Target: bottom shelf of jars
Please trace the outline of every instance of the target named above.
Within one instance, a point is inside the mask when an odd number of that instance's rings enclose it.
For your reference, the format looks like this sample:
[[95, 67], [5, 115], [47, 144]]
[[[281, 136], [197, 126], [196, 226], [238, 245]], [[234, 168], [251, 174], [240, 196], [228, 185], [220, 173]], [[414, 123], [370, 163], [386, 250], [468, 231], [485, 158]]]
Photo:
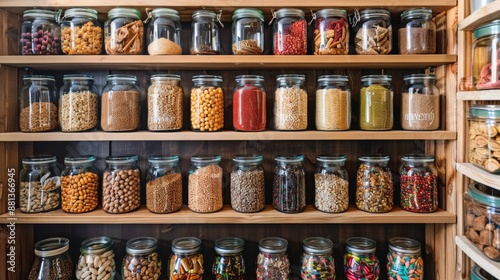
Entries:
[[477, 246], [464, 236], [456, 236], [455, 240], [456, 244], [465, 254], [486, 271], [492, 275], [500, 276], [500, 262], [496, 262], [491, 260], [484, 255], [477, 247]]

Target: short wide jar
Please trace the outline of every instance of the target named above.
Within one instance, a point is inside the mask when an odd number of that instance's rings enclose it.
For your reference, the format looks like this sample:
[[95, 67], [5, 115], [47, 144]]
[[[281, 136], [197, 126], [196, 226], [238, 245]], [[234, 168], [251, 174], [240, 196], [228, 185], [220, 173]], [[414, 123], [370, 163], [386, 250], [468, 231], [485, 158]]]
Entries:
[[141, 18], [141, 14], [138, 10], [131, 8], [123, 8], [114, 8], [108, 11], [108, 18], [104, 25], [104, 41], [106, 53], [109, 55], [135, 55], [142, 54], [144, 42], [144, 26]]
[[160, 279], [161, 274], [162, 262], [157, 250], [158, 239], [152, 237], [137, 237], [127, 241], [126, 246], [126, 254], [122, 262], [121, 268], [123, 279]]
[[61, 30], [62, 36], [61, 49], [64, 54], [73, 55], [98, 55], [102, 53], [103, 37], [103, 30], [98, 20], [98, 13], [95, 9], [85, 8], [72, 8], [65, 11], [65, 13], [61, 23]]
[[140, 207], [140, 171], [138, 165], [138, 156], [134, 155], [125, 155], [123, 156], [110, 156], [106, 157], [106, 162], [107, 166], [103, 174], [103, 180], [102, 187], [103, 191], [102, 206], [103, 210], [109, 213], [124, 213], [132, 211]]
[[468, 157], [470, 162], [487, 171], [494, 174], [500, 174], [500, 142], [497, 142], [497, 136], [500, 135], [500, 105], [472, 105], [469, 109], [469, 153]]
[[330, 239], [322, 237], [310, 237], [303, 240], [303, 247], [304, 251], [301, 258], [301, 273], [302, 279], [313, 279], [334, 280], [336, 275], [335, 268], [335, 262], [332, 254], [333, 243]]
[[344, 256], [344, 267], [345, 277], [348, 279], [379, 279], [380, 273], [380, 266], [376, 254], [377, 243], [373, 239], [362, 237], [352, 237], [346, 240], [346, 252]]
[[41, 9], [28, 9], [23, 12], [23, 16], [21, 28], [21, 37], [20, 39], [21, 55], [55, 55], [59, 54], [61, 43], [61, 29], [56, 20], [56, 12], [51, 10]]
[[73, 279], [74, 267], [68, 251], [69, 249], [69, 241], [67, 238], [59, 237], [55, 237], [42, 240], [36, 243], [34, 248], [35, 260], [29, 273], [28, 280], [48, 279], [69, 280]]
[[284, 280], [289, 280], [291, 270], [287, 252], [288, 242], [286, 239], [278, 237], [267, 237], [259, 240], [259, 253], [256, 262], [257, 267], [256, 270], [256, 280], [275, 280], [277, 279]]
[[201, 252], [201, 246], [202, 242], [201, 239], [194, 237], [181, 237], [173, 240], [171, 247], [172, 254], [170, 255], [169, 262], [169, 279], [202, 279], [204, 272], [204, 258]]
[[116, 271], [115, 256], [113, 249], [113, 242], [111, 238], [106, 236], [102, 236], [100, 237], [96, 237], [85, 240], [81, 243], [80, 252], [75, 274], [77, 280], [83, 280], [89, 277], [97, 279], [100, 277], [102, 279], [114, 279]]
[[87, 156], [67, 157], [65, 159], [65, 168], [62, 173], [61, 178], [62, 206], [63, 211], [71, 213], [84, 213], [94, 210], [98, 204], [98, 192], [99, 180], [97, 170], [95, 166], [96, 157], [92, 155]]

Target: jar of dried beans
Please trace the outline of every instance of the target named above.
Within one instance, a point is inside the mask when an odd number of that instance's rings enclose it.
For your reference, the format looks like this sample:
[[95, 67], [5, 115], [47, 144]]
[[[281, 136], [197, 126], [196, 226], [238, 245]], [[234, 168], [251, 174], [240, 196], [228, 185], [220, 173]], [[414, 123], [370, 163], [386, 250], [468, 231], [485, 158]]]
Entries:
[[138, 10], [131, 8], [114, 8], [108, 11], [108, 18], [104, 25], [104, 41], [106, 53], [110, 55], [132, 55], [143, 54], [144, 27], [141, 18], [141, 14]]
[[122, 262], [122, 275], [123, 279], [160, 279], [161, 274], [162, 262], [157, 250], [157, 246], [158, 240], [153, 237], [137, 237], [127, 241], [126, 246], [126, 254]]
[[354, 23], [355, 44], [356, 54], [371, 55], [388, 54], [392, 49], [392, 33], [391, 16], [388, 10], [371, 8], [360, 11], [360, 18], [359, 22]]
[[22, 55], [57, 55], [59, 52], [61, 41], [61, 30], [56, 20], [57, 13], [51, 10], [37, 9], [30, 9], [23, 12], [23, 16], [21, 28], [21, 36], [20, 40], [21, 52]]
[[498, 52], [500, 49], [500, 19], [485, 24], [479, 27], [475, 28], [473, 32], [474, 36], [474, 40], [472, 48], [472, 54], [471, 71], [476, 88], [480, 90], [489, 89], [500, 89], [500, 71], [496, 71], [499, 67], [500, 63], [498, 59]]
[[375, 241], [371, 239], [363, 237], [353, 237], [346, 240], [346, 252], [344, 256], [344, 267], [345, 277], [348, 279], [359, 279], [374, 280], [379, 279], [380, 273], [380, 269], [379, 262], [376, 255], [376, 247], [377, 245]]
[[245, 243], [243, 239], [235, 237], [228, 237], [226, 238], [222, 238], [215, 241], [215, 253], [216, 253], [213, 265], [212, 266], [212, 273], [215, 277], [216, 280], [245, 280], [245, 270], [246, 270], [244, 257], [243, 256], [243, 252]]
[[275, 156], [276, 165], [274, 169], [273, 190], [273, 199], [272, 204], [275, 209], [281, 212], [288, 213], [297, 213], [303, 211], [306, 206], [306, 185], [305, 170], [302, 164], [303, 160], [303, 155], [286, 156], [282, 155]]
[[262, 161], [263, 159], [261, 155], [238, 155], [233, 157], [234, 166], [230, 175], [230, 187], [231, 205], [234, 210], [245, 213], [257, 212], [261, 210], [265, 207], [265, 188], [264, 171], [262, 167]]
[[191, 92], [190, 100], [191, 108], [191, 126], [194, 131], [220, 131], [224, 126], [224, 93], [221, 87], [222, 80], [222, 76], [206, 75], [198, 75], [192, 77], [193, 85]]
[[179, 75], [167, 74], [157, 74], [150, 77], [151, 84], [148, 88], [147, 98], [148, 112], [148, 129], [152, 131], [158, 131], [177, 130], [181, 129], [183, 125], [184, 93], [182, 86], [180, 84], [181, 79]]
[[304, 12], [301, 10], [293, 8], [283, 8], [273, 13], [273, 49], [274, 55], [307, 55], [307, 23], [304, 16]]
[[469, 109], [469, 147], [469, 152], [468, 154], [469, 162], [489, 172], [496, 174], [500, 174], [500, 137], [498, 136], [500, 132], [500, 105], [472, 105]]
[[331, 213], [339, 213], [347, 210], [349, 206], [349, 178], [347, 170], [345, 166], [346, 159], [346, 155], [336, 155], [332, 156], [324, 155], [319, 155], [317, 158], [317, 168], [314, 174], [315, 186], [315, 207], [321, 211]]
[[389, 156], [383, 155], [363, 155], [359, 157], [360, 165], [357, 170], [356, 185], [356, 205], [361, 210], [372, 213], [378, 213], [387, 212], [391, 210], [393, 206], [393, 180], [391, 171], [388, 165], [390, 160]]
[[55, 85], [55, 80], [53, 76], [37, 75], [25, 75], [23, 78], [23, 86], [20, 92], [20, 107], [19, 120], [20, 130], [23, 132], [35, 132], [50, 131], [56, 129], [58, 124], [58, 110], [57, 89]]
[[138, 165], [138, 156], [134, 155], [125, 155], [123, 156], [110, 156], [106, 157], [106, 162], [107, 166], [103, 174], [103, 185], [102, 183], [103, 193], [102, 204], [103, 210], [109, 213], [124, 213], [132, 211], [140, 207], [140, 171]]
[[233, 21], [232, 26], [232, 52], [236, 55], [260, 55], [264, 53], [264, 16], [261, 10], [250, 8], [241, 8], [234, 11], [232, 18]]
[[330, 239], [321, 237], [310, 237], [303, 240], [303, 247], [304, 251], [301, 258], [301, 273], [302, 279], [313, 279], [334, 280], [336, 276], [335, 271], [335, 262], [332, 254], [333, 243]]
[[152, 10], [149, 16], [150, 17], [150, 21], [147, 26], [147, 42], [148, 46], [147, 48], [149, 55], [182, 55], [182, 27], [180, 23], [180, 18], [179, 13], [175, 10], [167, 8], [157, 8]]
[[348, 84], [348, 77], [341, 75], [326, 75], [318, 77], [318, 84], [316, 90], [316, 128], [319, 130], [345, 130], [349, 129], [351, 121], [351, 93]]
[[222, 25], [220, 21], [220, 16], [214, 12], [209, 10], [198, 10], [192, 13], [191, 34], [191, 40], [190, 55], [216, 55], [220, 54], [219, 29], [217, 22], [218, 22]]
[[169, 279], [202, 279], [204, 272], [204, 258], [201, 252], [201, 239], [194, 237], [182, 237], [173, 240], [171, 247], [172, 253], [169, 260]]
[[394, 237], [389, 239], [388, 245], [389, 249], [387, 256], [387, 267], [388, 279], [400, 279], [404, 278], [411, 279], [420, 280], [424, 279], [424, 267], [423, 260], [421, 256], [421, 246], [419, 241], [410, 238], [402, 237]]
[[432, 10], [425, 8], [417, 8], [404, 11], [401, 15], [401, 24], [398, 32], [399, 34], [399, 50], [400, 54], [434, 54], [436, 51], [436, 25], [432, 19]]
[[95, 9], [83, 8], [73, 8], [65, 11], [65, 13], [61, 23], [61, 34], [62, 32], [61, 47], [62, 53], [70, 55], [100, 55], [102, 50], [103, 30], [98, 20], [98, 13]]
[[34, 251], [35, 259], [28, 277], [28, 280], [48, 279], [69, 280], [73, 279], [73, 264], [68, 251], [69, 247], [69, 241], [67, 238], [59, 237], [55, 237], [42, 240], [36, 243]]
[[308, 115], [307, 111], [308, 101], [308, 95], [304, 85], [305, 79], [305, 75], [286, 74], [284, 75], [278, 75], [276, 79], [276, 87], [274, 103], [274, 128], [277, 130], [303, 130], [307, 129], [308, 121]]
[[62, 206], [63, 211], [71, 213], [84, 213], [94, 210], [98, 204], [98, 192], [99, 180], [97, 170], [95, 166], [96, 157], [92, 155], [85, 156], [65, 157], [65, 168], [62, 173], [61, 178]]
[[389, 75], [369, 75], [361, 77], [362, 86], [360, 90], [360, 128], [363, 130], [389, 130], [393, 128], [393, 113], [394, 109], [393, 100], [393, 91], [391, 85], [392, 77]]
[[340, 9], [331, 9], [329, 8], [320, 10], [313, 15], [316, 21], [314, 27], [313, 37], [314, 47], [314, 55], [347, 55], [349, 52], [349, 35], [347, 14], [346, 10]]
[[434, 157], [430, 155], [416, 154], [402, 155], [402, 164], [399, 170], [400, 178], [401, 200], [400, 204], [402, 209], [413, 212], [434, 212], [438, 206], [438, 174], [437, 169], [434, 163]]
[[150, 156], [148, 159], [149, 165], [146, 176], [146, 206], [151, 212], [158, 213], [169, 213], [174, 212], [180, 209], [182, 205], [182, 188], [183, 190], [181, 170], [178, 165], [179, 158], [176, 154], [172, 156]]
[[221, 155], [215, 155], [213, 156], [195, 156], [191, 157], [192, 166], [189, 171], [188, 182], [188, 206], [192, 211], [206, 213], [219, 211], [223, 206], [223, 196], [222, 191], [223, 169], [219, 166], [221, 159]]
[[77, 280], [83, 280], [88, 279], [87, 277], [98, 279], [114, 279], [116, 271], [116, 266], [114, 258], [115, 256], [113, 249], [113, 242], [111, 238], [106, 236], [102, 236], [85, 240], [81, 243], [80, 252], [75, 274]]
[[420, 74], [404, 75], [404, 85], [402, 90], [401, 107], [401, 125], [403, 129], [410, 130], [434, 130], [439, 128], [440, 122], [440, 94], [439, 89], [435, 84], [435, 75]]
[[262, 84], [264, 80], [263, 76], [253, 75], [240, 75], [235, 78], [237, 83], [234, 90], [233, 97], [233, 126], [235, 130], [244, 131], [263, 131], [266, 127], [266, 93]]
[[290, 264], [287, 253], [288, 241], [285, 239], [277, 237], [267, 237], [259, 240], [259, 252], [257, 257], [256, 280], [273, 280], [277, 279], [286, 280], [290, 279]]

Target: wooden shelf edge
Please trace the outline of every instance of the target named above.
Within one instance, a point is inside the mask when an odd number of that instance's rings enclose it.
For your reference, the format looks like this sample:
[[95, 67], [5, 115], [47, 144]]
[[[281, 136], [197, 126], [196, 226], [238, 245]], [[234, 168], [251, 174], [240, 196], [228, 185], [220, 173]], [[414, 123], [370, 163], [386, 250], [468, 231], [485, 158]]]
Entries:
[[466, 31], [471, 31], [476, 28], [486, 23], [499, 18], [500, 16], [500, 1], [494, 1], [480, 8], [471, 14], [459, 23], [459, 30]]
[[500, 262], [495, 262], [486, 257], [473, 243], [464, 236], [456, 236], [455, 241], [457, 246], [468, 256], [476, 263], [489, 273], [489, 274], [499, 276], [500, 274]]
[[486, 171], [471, 163], [456, 163], [456, 167], [457, 171], [475, 181], [489, 186], [500, 190], [500, 175], [492, 174]]
[[458, 91], [457, 94], [457, 99], [460, 100], [466, 101], [479, 100], [500, 100], [500, 90], [479, 90], [477, 91]]

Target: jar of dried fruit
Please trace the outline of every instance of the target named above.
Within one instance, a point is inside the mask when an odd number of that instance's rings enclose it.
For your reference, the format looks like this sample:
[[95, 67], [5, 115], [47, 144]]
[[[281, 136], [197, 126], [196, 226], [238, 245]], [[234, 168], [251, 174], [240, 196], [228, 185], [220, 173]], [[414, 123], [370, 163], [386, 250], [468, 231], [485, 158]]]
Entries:
[[288, 242], [286, 239], [277, 237], [267, 237], [259, 240], [259, 253], [257, 257], [256, 280], [268, 280], [277, 279], [286, 280], [290, 279], [290, 264], [287, 253]]
[[440, 122], [440, 93], [439, 89], [435, 84], [435, 75], [420, 74], [404, 75], [404, 84], [401, 92], [401, 125], [403, 129], [410, 130], [434, 130], [439, 128]]
[[346, 252], [344, 256], [344, 267], [345, 277], [348, 279], [379, 279], [380, 273], [380, 266], [376, 254], [376, 249], [377, 245], [375, 241], [369, 238], [361, 237], [351, 237], [346, 240], [346, 244], [345, 246]]
[[356, 53], [364, 55], [372, 55], [387, 54], [391, 52], [392, 48], [392, 33], [391, 16], [389, 11], [384, 9], [377, 9], [371, 8], [363, 10], [359, 13], [360, 18], [359, 22], [354, 22], [355, 44]]
[[356, 205], [361, 210], [372, 213], [378, 213], [387, 212], [391, 210], [393, 206], [393, 192], [393, 180], [391, 171], [388, 165], [390, 158], [386, 155], [363, 155], [358, 158], [360, 162], [357, 172], [356, 181]]
[[362, 130], [389, 130], [393, 128], [394, 118], [393, 90], [391, 84], [392, 76], [388, 75], [368, 75], [361, 77], [360, 102], [359, 125]]
[[193, 85], [190, 98], [191, 114], [191, 126], [194, 131], [220, 131], [224, 126], [224, 93], [221, 87], [222, 80], [222, 76], [206, 75], [198, 75], [192, 77]]
[[232, 18], [233, 21], [232, 26], [232, 52], [236, 55], [260, 55], [264, 53], [264, 16], [261, 10], [250, 8], [241, 8], [234, 11]]
[[421, 244], [416, 240], [404, 237], [391, 237], [388, 242], [388, 246], [389, 250], [387, 256], [387, 273], [388, 279], [398, 279], [402, 278], [420, 280], [424, 279], [424, 264], [421, 255]]
[[181, 129], [183, 125], [184, 97], [184, 91], [180, 83], [181, 79], [179, 75], [169, 74], [157, 74], [151, 76], [150, 80], [151, 82], [147, 92], [148, 124], [148, 129], [152, 131], [160, 131], [177, 130]]
[[228, 237], [216, 240], [214, 248], [216, 253], [212, 267], [212, 273], [215, 277], [216, 280], [224, 280], [228, 279], [235, 280], [245, 280], [245, 269], [246, 271], [244, 256], [243, 258], [243, 253], [245, 242], [243, 239], [235, 237]]
[[255, 75], [240, 75], [235, 78], [237, 84], [236, 85], [233, 94], [233, 126], [235, 130], [242, 131], [263, 131], [266, 127], [266, 93], [263, 84], [264, 80], [263, 76]]
[[214, 155], [212, 156], [195, 156], [191, 157], [192, 166], [189, 171], [188, 182], [188, 206], [192, 211], [197, 212], [207, 213], [219, 211], [223, 206], [223, 196], [222, 192], [223, 188], [223, 169], [220, 167], [221, 155]]
[[58, 55], [61, 44], [61, 29], [57, 22], [58, 13], [50, 10], [38, 9], [30, 9], [23, 12], [23, 16], [21, 28], [21, 34], [20, 43], [21, 49], [20, 51], [22, 55]]
[[348, 83], [348, 77], [343, 75], [324, 75], [318, 77], [316, 92], [316, 111], [315, 122], [317, 130], [346, 130], [350, 128], [351, 120], [351, 92]]
[[318, 210], [329, 213], [339, 213], [347, 210], [349, 206], [349, 178], [347, 170], [345, 166], [346, 159], [346, 155], [335, 155], [331, 156], [327, 155], [319, 155], [317, 158], [317, 167], [314, 174], [315, 186], [315, 206]]
[[146, 175], [146, 206], [151, 212], [158, 213], [169, 213], [174, 212], [180, 209], [182, 205], [182, 178], [181, 171], [178, 165], [179, 159], [178, 155], [168, 156], [153, 156], [148, 157], [149, 166]]
[[95, 166], [96, 157], [92, 155], [85, 156], [65, 157], [64, 161], [66, 166], [61, 175], [62, 208], [65, 212], [74, 213], [84, 213], [94, 210], [98, 204], [98, 192], [99, 180], [97, 170]]
[[248, 213], [257, 212], [261, 210], [265, 207], [265, 188], [264, 171], [262, 167], [262, 163], [263, 157], [260, 155], [237, 155], [233, 157], [234, 166], [230, 175], [230, 189], [231, 205], [233, 209], [239, 212]]
[[109, 156], [105, 158], [107, 166], [103, 173], [102, 194], [102, 206], [103, 210], [109, 213], [124, 213], [132, 211], [140, 207], [140, 171], [138, 165], [138, 155], [125, 155], [123, 156]]
[[217, 21], [222, 25], [220, 21], [220, 16], [214, 12], [209, 10], [198, 10], [192, 13], [191, 34], [191, 43], [190, 54], [195, 55], [218, 55], [220, 52], [219, 32], [219, 28], [217, 24]]
[[157, 8], [152, 10], [149, 16], [151, 19], [147, 26], [147, 35], [148, 53], [151, 55], [182, 55], [182, 29], [178, 12], [175, 10], [167, 8]]
[[106, 236], [99, 236], [101, 237], [96, 237], [85, 240], [81, 243], [80, 252], [75, 274], [77, 280], [88, 279], [85, 277], [107, 279], [114, 279], [116, 271], [116, 266], [114, 258], [115, 256], [113, 249], [113, 242], [111, 238]]
[[295, 213], [302, 212], [306, 206], [306, 185], [305, 170], [302, 163], [304, 158], [303, 155], [292, 155], [294, 156], [277, 155], [275, 158], [276, 164], [274, 169], [273, 190], [273, 198], [272, 202], [273, 208], [281, 212], [288, 213]]
[[121, 270], [123, 279], [160, 279], [161, 274], [162, 262], [157, 250], [158, 239], [151, 237], [137, 237], [127, 241], [126, 246], [126, 254], [122, 262], [122, 266]]
[[349, 52], [349, 34], [347, 13], [346, 10], [340, 9], [333, 9], [330, 8], [326, 9], [322, 9], [312, 15], [315, 20], [313, 36], [314, 50], [314, 55], [347, 55]]
[[476, 88], [480, 90], [493, 89], [500, 89], [500, 71], [496, 71], [499, 67], [500, 63], [498, 59], [498, 51], [500, 48], [500, 19], [497, 19], [482, 25], [473, 30], [474, 40], [472, 47], [471, 71]]
[[144, 27], [141, 18], [141, 14], [138, 10], [131, 8], [114, 8], [108, 11], [108, 18], [104, 25], [104, 41], [106, 53], [110, 55], [132, 55], [143, 54]]
[[436, 25], [432, 19], [432, 10], [425, 8], [417, 8], [413, 9], [407, 10], [401, 14], [401, 23], [398, 32], [399, 36], [399, 50], [400, 54], [434, 54], [436, 51]]
[[283, 8], [273, 13], [273, 51], [275, 55], [307, 55], [307, 23], [304, 16], [304, 12], [302, 10], [293, 8]]
[[285, 74], [276, 76], [276, 87], [274, 99], [274, 129], [279, 130], [303, 130], [307, 129], [308, 121], [308, 114], [307, 110], [308, 106], [308, 95], [305, 86], [305, 75]]
[[73, 279], [73, 264], [68, 251], [69, 247], [69, 241], [67, 238], [59, 237], [55, 237], [42, 240], [36, 243], [34, 251], [35, 256], [35, 260], [29, 273], [28, 280], [49, 279], [69, 280]]
[[85, 8], [73, 8], [65, 11], [65, 13], [61, 23], [61, 47], [62, 53], [70, 55], [96, 55], [101, 54], [102, 48], [103, 31], [98, 19], [98, 13], [95, 9]]
[[35, 132], [50, 131], [57, 128], [58, 120], [58, 110], [57, 89], [55, 85], [55, 80], [53, 76], [37, 75], [25, 75], [23, 78], [23, 86], [20, 92], [20, 109], [19, 120], [20, 130], [23, 132]]
[[401, 202], [400, 204], [402, 209], [413, 212], [434, 212], [438, 206], [438, 174], [437, 169], [434, 163], [434, 157], [430, 155], [418, 154], [408, 154], [402, 156], [401, 159], [402, 163], [399, 170], [401, 195]]
[[334, 280], [336, 276], [335, 269], [335, 261], [332, 255], [333, 247], [333, 243], [330, 239], [322, 237], [310, 237], [303, 240], [303, 249], [304, 251], [301, 258], [301, 273], [302, 279], [313, 279]]
[[172, 253], [169, 260], [169, 279], [202, 279], [204, 272], [204, 258], [201, 252], [201, 246], [202, 242], [201, 239], [194, 237], [179, 237], [181, 238], [173, 239], [171, 247]]

